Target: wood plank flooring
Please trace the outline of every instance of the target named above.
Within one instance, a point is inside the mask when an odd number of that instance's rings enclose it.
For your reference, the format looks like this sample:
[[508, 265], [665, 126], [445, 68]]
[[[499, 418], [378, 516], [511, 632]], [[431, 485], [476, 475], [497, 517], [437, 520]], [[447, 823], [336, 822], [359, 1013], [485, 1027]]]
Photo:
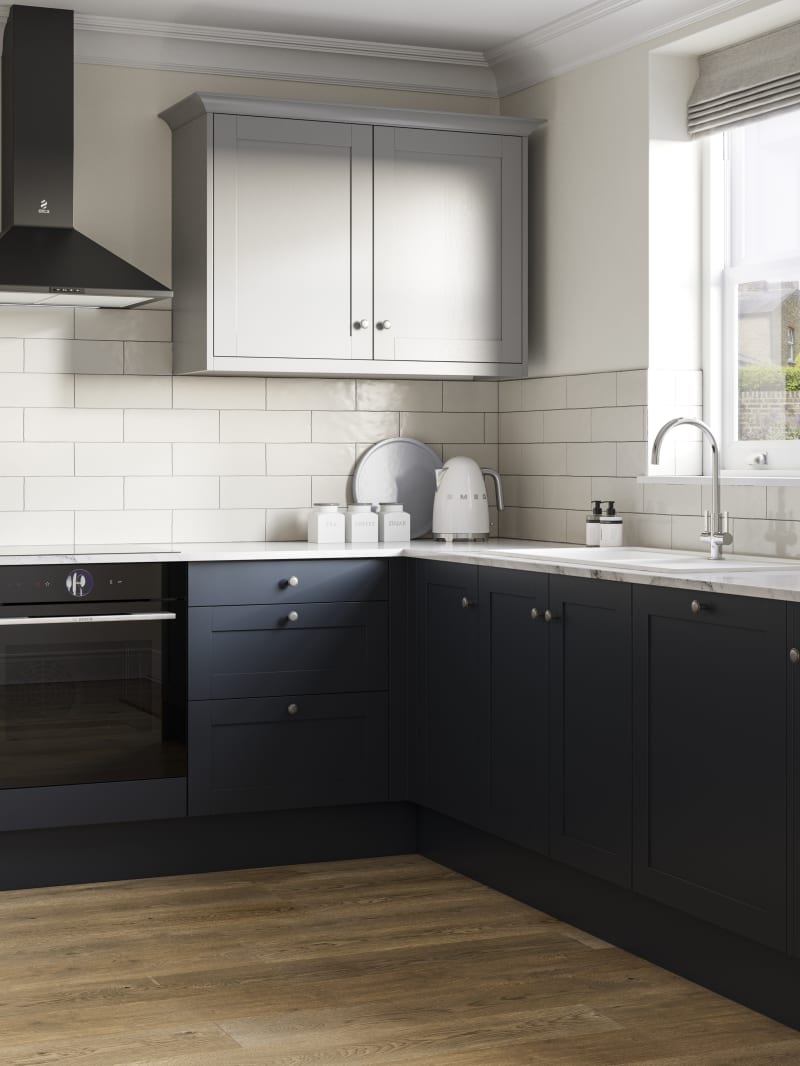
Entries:
[[799, 1066], [800, 1034], [418, 856], [397, 857], [0, 893], [0, 1065], [5, 1066], [330, 1066], [688, 1066]]

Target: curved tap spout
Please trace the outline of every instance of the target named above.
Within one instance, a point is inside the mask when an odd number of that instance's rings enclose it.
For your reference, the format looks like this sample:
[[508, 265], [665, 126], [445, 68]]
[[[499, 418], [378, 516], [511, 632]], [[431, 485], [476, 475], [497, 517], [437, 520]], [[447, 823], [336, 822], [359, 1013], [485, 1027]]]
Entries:
[[712, 464], [712, 493], [710, 518], [706, 512], [706, 528], [700, 537], [708, 541], [712, 560], [722, 559], [722, 546], [732, 544], [732, 537], [728, 531], [728, 513], [721, 513], [720, 503], [719, 447], [715, 436], [709, 425], [698, 419], [678, 417], [665, 423], [657, 433], [652, 446], [651, 463], [658, 466], [660, 458], [660, 452], [663, 440], [668, 432], [679, 425], [689, 425], [701, 430], [710, 445]]

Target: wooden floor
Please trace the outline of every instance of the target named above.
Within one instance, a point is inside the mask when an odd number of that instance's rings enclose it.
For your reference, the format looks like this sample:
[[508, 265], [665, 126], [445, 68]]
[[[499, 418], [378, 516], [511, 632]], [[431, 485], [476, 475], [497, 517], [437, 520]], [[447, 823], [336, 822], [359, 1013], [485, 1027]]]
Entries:
[[57, 1063], [61, 1066], [342, 1066], [422, 1066], [793, 1066], [800, 1064], [800, 1035], [416, 855], [401, 857], [0, 893], [0, 1062], [3, 1066]]

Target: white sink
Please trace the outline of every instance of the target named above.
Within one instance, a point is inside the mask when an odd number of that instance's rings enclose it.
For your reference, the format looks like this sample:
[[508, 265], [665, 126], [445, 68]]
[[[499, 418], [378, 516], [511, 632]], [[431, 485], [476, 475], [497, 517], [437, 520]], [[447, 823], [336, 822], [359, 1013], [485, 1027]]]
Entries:
[[575, 546], [564, 548], [502, 548], [503, 553], [555, 562], [610, 565], [615, 567], [666, 572], [704, 571], [713, 572], [726, 572], [788, 569], [800, 565], [784, 559], [780, 560], [741, 556], [727, 557], [713, 562], [706, 553], [676, 551], [638, 547], [626, 547], [612, 548]]

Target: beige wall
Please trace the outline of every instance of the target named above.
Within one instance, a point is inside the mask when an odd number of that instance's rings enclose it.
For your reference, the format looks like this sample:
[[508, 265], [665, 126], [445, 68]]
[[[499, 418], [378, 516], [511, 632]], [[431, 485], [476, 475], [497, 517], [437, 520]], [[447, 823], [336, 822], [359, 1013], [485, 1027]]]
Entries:
[[646, 49], [634, 49], [569, 73], [501, 100], [503, 114], [545, 118], [549, 126], [532, 144], [530, 376], [641, 368], [647, 365], [648, 319], [648, 55]]

